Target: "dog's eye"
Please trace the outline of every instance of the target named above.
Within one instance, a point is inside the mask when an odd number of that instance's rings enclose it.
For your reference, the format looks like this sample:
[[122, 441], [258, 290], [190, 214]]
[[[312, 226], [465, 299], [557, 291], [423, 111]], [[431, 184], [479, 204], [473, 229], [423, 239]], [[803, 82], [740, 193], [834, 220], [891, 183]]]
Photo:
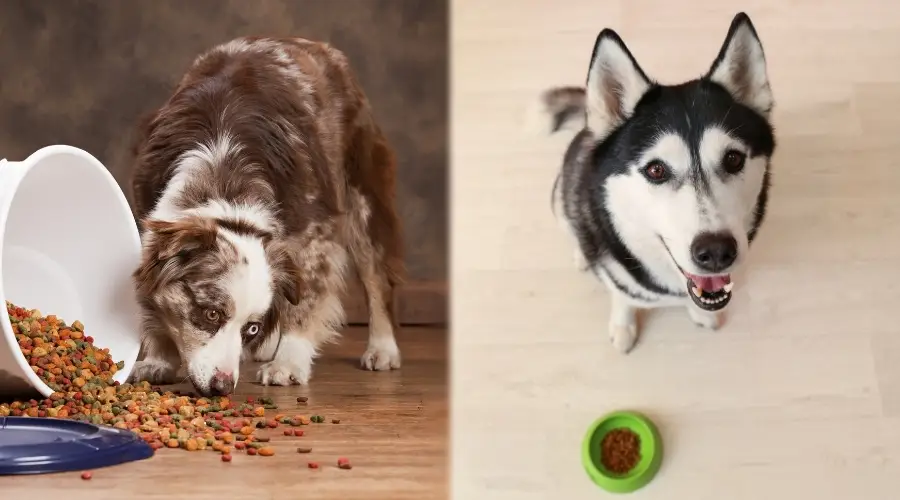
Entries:
[[746, 156], [741, 152], [733, 150], [728, 150], [722, 160], [722, 167], [727, 173], [736, 174], [740, 172], [744, 167]]
[[216, 323], [220, 321], [221, 316], [220, 312], [214, 309], [206, 309], [204, 313], [205, 317], [208, 321], [212, 323]]
[[653, 161], [643, 168], [642, 172], [646, 179], [652, 183], [659, 184], [667, 181], [670, 177], [670, 172], [666, 165], [659, 161]]
[[257, 335], [261, 330], [261, 324], [254, 322], [246, 324], [244, 327], [242, 334], [245, 336], [251, 337]]

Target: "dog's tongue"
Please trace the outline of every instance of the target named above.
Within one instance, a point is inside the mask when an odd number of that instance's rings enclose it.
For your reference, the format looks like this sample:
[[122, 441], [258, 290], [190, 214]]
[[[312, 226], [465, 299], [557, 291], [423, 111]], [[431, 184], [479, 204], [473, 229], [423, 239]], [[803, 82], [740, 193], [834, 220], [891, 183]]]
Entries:
[[687, 273], [685, 273], [689, 279], [691, 279], [696, 286], [701, 289], [707, 291], [717, 291], [722, 289], [726, 285], [731, 282], [730, 275], [708, 276], [698, 276]]

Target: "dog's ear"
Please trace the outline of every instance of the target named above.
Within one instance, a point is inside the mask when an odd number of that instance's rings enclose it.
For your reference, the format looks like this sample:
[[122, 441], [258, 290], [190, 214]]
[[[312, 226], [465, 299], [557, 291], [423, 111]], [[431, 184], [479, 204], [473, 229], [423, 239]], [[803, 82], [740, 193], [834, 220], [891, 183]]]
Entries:
[[267, 257], [271, 267], [274, 271], [274, 281], [275, 291], [282, 296], [293, 305], [298, 305], [300, 301], [301, 289], [303, 282], [303, 278], [299, 267], [294, 260], [286, 244], [276, 240], [266, 245]]
[[145, 220], [143, 225], [146, 231], [151, 234], [153, 239], [147, 250], [155, 253], [155, 257], [160, 261], [166, 261], [181, 253], [204, 249], [209, 249], [215, 246], [217, 234], [217, 226], [215, 221], [205, 218], [192, 216], [171, 221], [166, 221], [153, 219]]
[[604, 29], [597, 37], [591, 59], [586, 85], [586, 122], [589, 129], [596, 135], [604, 137], [621, 124], [631, 115], [640, 99], [651, 88], [652, 83], [640, 67], [619, 36], [611, 29]]
[[730, 92], [734, 99], [765, 116], [769, 116], [774, 103], [768, 77], [764, 52], [756, 31], [749, 17], [744, 13], [738, 13], [733, 20], [724, 43], [710, 69], [707, 78], [721, 85]]
[[215, 222], [199, 218], [189, 218], [176, 221], [144, 220], [142, 225], [146, 233], [141, 265], [132, 273], [138, 292], [145, 297], [152, 296], [155, 291], [182, 276], [183, 268], [169, 260], [182, 252], [211, 247], [215, 244], [217, 229]]

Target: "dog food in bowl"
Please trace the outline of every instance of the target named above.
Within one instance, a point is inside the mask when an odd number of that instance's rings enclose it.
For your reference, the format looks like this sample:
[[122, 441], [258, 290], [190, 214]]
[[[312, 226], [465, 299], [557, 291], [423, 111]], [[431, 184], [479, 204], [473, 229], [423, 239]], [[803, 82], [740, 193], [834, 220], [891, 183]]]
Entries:
[[612, 430], [605, 435], [601, 442], [601, 462], [606, 469], [615, 474], [620, 475], [624, 475], [631, 471], [640, 461], [641, 457], [640, 452], [640, 438], [636, 433], [626, 428], [618, 428]]

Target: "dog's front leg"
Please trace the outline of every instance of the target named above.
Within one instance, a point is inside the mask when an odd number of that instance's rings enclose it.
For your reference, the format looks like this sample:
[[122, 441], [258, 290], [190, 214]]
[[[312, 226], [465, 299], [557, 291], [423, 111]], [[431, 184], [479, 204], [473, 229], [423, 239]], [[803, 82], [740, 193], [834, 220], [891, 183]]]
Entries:
[[718, 312], [710, 312], [702, 310], [690, 303], [687, 307], [691, 319], [699, 326], [713, 330], [717, 330], [721, 325], [721, 314]]
[[609, 332], [610, 340], [615, 348], [620, 352], [625, 354], [631, 351], [637, 340], [637, 309], [628, 302], [627, 298], [615, 291], [610, 291], [611, 301], [609, 324]]
[[136, 363], [128, 379], [130, 383], [146, 381], [154, 385], [162, 385], [177, 383], [177, 372], [181, 364], [181, 360], [176, 346], [167, 336], [159, 335], [145, 335], [143, 342], [144, 358]]

